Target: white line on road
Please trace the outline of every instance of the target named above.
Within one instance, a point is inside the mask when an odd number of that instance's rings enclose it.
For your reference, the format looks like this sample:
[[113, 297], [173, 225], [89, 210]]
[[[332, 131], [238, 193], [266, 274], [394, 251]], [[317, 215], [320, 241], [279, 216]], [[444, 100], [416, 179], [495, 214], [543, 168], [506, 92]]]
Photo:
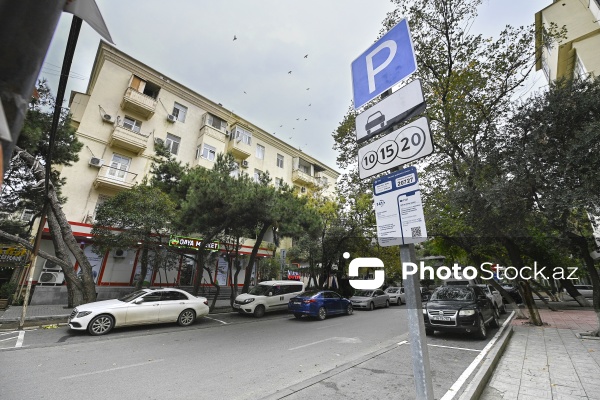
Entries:
[[11, 340], [15, 339], [18, 337], [16, 336], [12, 337], [11, 337], [4, 339], [0, 339], [0, 342]]
[[15, 346], [15, 348], [21, 348], [23, 344], [24, 339], [25, 331], [20, 331], [19, 334], [19, 338], [18, 336], [17, 342]]
[[306, 347], [334, 340], [339, 342], [340, 343], [359, 343], [362, 341], [358, 338], [354, 338], [336, 337], [332, 337], [330, 338], [310, 343], [292, 348], [288, 349], [289, 351], [295, 350]]
[[17, 331], [8, 331], [10, 332], [6, 332], [0, 333], [0, 336], [11, 334], [19, 332]]
[[405, 340], [396, 344], [398, 345], [399, 346], [400, 346], [408, 343], [409, 342]]
[[212, 317], [205, 316], [204, 318], [210, 319], [216, 321], [217, 321], [223, 324], [230, 324], [226, 322], [215, 318], [210, 318]]
[[108, 369], [91, 372], [67, 376], [58, 378], [59, 380], [63, 380], [93, 375], [102, 373], [115, 371], [130, 368], [141, 366], [164, 361], [164, 359], [159, 359], [155, 360], [151, 360], [147, 362], [140, 363], [122, 366]]
[[446, 346], [440, 345], [428, 344], [428, 346], [444, 348], [462, 350], [478, 352], [480, 352], [483, 350], [476, 349], [464, 348], [460, 347]]
[[490, 341], [473, 361], [461, 375], [458, 379], [452, 386], [444, 395], [440, 400], [449, 400], [453, 399], [463, 385], [475, 369], [491, 349], [498, 339], [503, 332], [507, 325], [511, 321], [514, 314], [514, 310], [504, 322], [502, 326]]
[[325, 326], [317, 328], [315, 329], [319, 330], [326, 329], [332, 327], [340, 326], [343, 324], [334, 324], [332, 325]]

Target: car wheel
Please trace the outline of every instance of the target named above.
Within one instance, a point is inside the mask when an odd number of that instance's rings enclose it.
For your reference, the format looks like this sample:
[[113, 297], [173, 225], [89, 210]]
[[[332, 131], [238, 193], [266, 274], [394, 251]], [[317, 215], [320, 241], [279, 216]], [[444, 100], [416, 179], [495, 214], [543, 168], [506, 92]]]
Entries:
[[185, 309], [180, 313], [177, 321], [180, 326], [187, 326], [192, 325], [196, 318], [196, 314], [194, 310], [190, 309]]
[[262, 305], [257, 305], [253, 313], [256, 318], [260, 318], [264, 316], [265, 312], [265, 307]]
[[320, 320], [324, 320], [326, 317], [326, 311], [324, 307], [320, 307], [318, 311], [317, 318]]
[[88, 332], [92, 335], [96, 336], [105, 334], [109, 332], [113, 328], [114, 324], [114, 319], [109, 315], [99, 315], [90, 322], [88, 326]]
[[493, 317], [491, 322], [490, 323], [490, 327], [494, 328], [498, 328], [500, 326], [499, 321], [499, 315], [497, 309], [494, 309], [493, 313]]
[[371, 302], [369, 306], [369, 311], [373, 311], [375, 307], [373, 302]]
[[348, 304], [348, 305], [346, 309], [346, 315], [352, 315], [353, 313], [353, 308], [351, 304]]
[[503, 302], [501, 310], [501, 314], [505, 314], [507, 313], [506, 306]]
[[487, 330], [485, 324], [485, 322], [482, 315], [479, 315], [478, 322], [479, 325], [477, 330], [476, 335], [479, 339], [485, 340], [487, 336]]
[[386, 300], [385, 307], [388, 308], [390, 304], [389, 300]]
[[426, 336], [433, 336], [434, 334], [434, 330], [429, 328], [426, 328], [425, 330]]
[[294, 317], [297, 319], [301, 319], [302, 315], [301, 313], [294, 313]]

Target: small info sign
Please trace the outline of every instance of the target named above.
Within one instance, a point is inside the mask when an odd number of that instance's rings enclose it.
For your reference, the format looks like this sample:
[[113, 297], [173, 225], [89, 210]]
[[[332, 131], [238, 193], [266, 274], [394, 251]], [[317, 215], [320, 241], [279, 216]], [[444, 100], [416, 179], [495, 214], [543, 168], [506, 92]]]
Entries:
[[378, 241], [382, 247], [422, 242], [427, 239], [427, 235], [420, 190], [416, 168], [410, 167], [377, 179], [373, 182], [374, 190], [374, 206], [376, 217]]

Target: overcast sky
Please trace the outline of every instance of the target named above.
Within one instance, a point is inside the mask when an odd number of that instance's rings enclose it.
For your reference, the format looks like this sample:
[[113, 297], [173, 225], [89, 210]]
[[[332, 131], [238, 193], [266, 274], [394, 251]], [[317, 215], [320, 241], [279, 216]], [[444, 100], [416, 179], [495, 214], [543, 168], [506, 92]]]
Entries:
[[[368, 48], [377, 37], [387, 12], [395, 8], [389, 0], [172, 0], [128, 0], [124, 1], [96, 0], [116, 46], [121, 50], [172, 79], [205, 96], [330, 166], [336, 169], [332, 135], [351, 104], [352, 95], [350, 63]], [[495, 37], [505, 25], [521, 26], [533, 23], [535, 12], [551, 4], [551, 0], [484, 0], [472, 32]], [[66, 96], [73, 90], [85, 92], [100, 37], [84, 22], [77, 46]], [[63, 12], [40, 76], [47, 78], [54, 93], [58, 86], [58, 77], [72, 16]], [[543, 81], [538, 72], [534, 78]]]

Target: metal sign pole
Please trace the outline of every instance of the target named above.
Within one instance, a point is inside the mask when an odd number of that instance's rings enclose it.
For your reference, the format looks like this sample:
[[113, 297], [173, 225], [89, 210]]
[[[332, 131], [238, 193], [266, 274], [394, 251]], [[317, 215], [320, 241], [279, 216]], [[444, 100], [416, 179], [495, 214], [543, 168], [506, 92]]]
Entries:
[[[403, 282], [404, 286], [408, 317], [409, 337], [415, 383], [416, 395], [416, 400], [433, 400], [434, 398], [427, 344], [425, 340], [425, 331], [424, 322], [422, 314], [422, 303], [420, 290], [419, 274], [412, 274]], [[401, 263], [408, 262], [416, 263], [416, 257], [414, 244], [400, 245], [400, 259]]]

